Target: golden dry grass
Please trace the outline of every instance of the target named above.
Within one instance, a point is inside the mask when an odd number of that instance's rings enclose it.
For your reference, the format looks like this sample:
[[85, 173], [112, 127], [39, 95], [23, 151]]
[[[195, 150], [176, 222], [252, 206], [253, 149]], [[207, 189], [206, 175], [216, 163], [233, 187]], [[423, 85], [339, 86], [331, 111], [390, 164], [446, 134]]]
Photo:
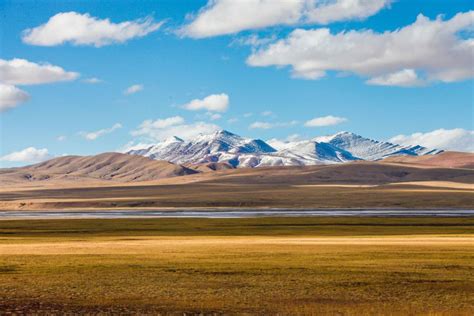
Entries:
[[471, 315], [474, 311], [474, 235], [472, 219], [247, 219], [206, 220], [200, 219], [111, 220], [66, 220], [50, 221], [16, 221], [0, 222], [0, 309], [5, 311], [75, 313], [112, 313], [179, 314], [186, 313], [312, 315], [330, 314], [357, 315], [419, 315]]

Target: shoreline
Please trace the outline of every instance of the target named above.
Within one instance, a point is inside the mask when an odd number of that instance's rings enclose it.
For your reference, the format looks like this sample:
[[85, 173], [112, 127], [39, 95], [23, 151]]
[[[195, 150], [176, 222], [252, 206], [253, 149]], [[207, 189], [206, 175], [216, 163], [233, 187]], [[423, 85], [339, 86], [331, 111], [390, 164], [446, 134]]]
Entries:
[[13, 210], [8, 211], [0, 210], [0, 220], [65, 219], [121, 219], [144, 218], [249, 218], [276, 217], [385, 217], [474, 217], [474, 210], [470, 209], [440, 208], [411, 209], [407, 208], [173, 208], [147, 209], [144, 208], [140, 209], [97, 209], [91, 210], [87, 209], [69, 210], [52, 210], [48, 211], [44, 210], [25, 211]]

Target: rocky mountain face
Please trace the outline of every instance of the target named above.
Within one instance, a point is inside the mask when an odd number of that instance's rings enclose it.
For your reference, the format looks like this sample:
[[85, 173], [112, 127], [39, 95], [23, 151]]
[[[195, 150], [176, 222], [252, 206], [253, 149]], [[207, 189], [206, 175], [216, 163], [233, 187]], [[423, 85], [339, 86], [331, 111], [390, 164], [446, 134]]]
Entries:
[[176, 136], [148, 147], [131, 149], [128, 154], [144, 156], [156, 160], [163, 160], [178, 164], [193, 165], [216, 163], [225, 163], [236, 168], [274, 166], [297, 166], [342, 163], [357, 160], [365, 160], [374, 161], [393, 156], [418, 156], [439, 154], [442, 150], [430, 149], [419, 146], [402, 146], [395, 144], [373, 140], [348, 132], [341, 132], [334, 135], [319, 137], [309, 140], [279, 143], [273, 146], [262, 140], [245, 138], [224, 130], [205, 135], [201, 135], [193, 139], [184, 140]]

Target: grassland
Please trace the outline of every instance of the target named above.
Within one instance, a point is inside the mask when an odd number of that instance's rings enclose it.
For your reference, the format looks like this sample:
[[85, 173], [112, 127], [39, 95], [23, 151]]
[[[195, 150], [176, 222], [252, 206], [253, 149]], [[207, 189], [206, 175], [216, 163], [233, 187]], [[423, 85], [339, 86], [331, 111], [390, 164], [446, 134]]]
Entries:
[[[454, 168], [416, 167], [409, 165], [373, 162], [355, 162], [346, 164], [294, 167], [248, 168], [216, 171], [148, 181], [126, 182], [110, 180], [111, 176], [100, 173], [101, 178], [87, 177], [78, 178], [62, 171], [58, 175], [47, 168], [40, 174], [20, 169], [10, 169], [0, 170], [0, 182], [5, 184], [0, 187], [0, 210], [36, 210], [150, 208], [240, 207], [337, 208], [474, 208], [474, 169]], [[104, 173], [109, 167], [97, 169]]]
[[407, 208], [474, 208], [473, 187], [467, 188], [454, 187], [447, 184], [438, 187], [409, 184], [393, 184], [376, 186], [318, 185], [263, 184], [247, 183], [243, 184], [223, 183], [188, 183], [190, 184], [156, 185], [129, 185], [106, 187], [63, 188], [51, 189], [20, 190], [11, 192], [0, 192], [0, 210], [29, 210], [82, 209], [91, 208], [102, 209], [125, 208], [196, 207], [256, 207], [323, 208], [384, 208], [388, 207]]
[[378, 315], [382, 314], [473, 315], [474, 308], [474, 218], [261, 218], [257, 219], [153, 219], [0, 221], [0, 311], [59, 313], [109, 313], [180, 314], [186, 313], [311, 315], [328, 314], [359, 315]]

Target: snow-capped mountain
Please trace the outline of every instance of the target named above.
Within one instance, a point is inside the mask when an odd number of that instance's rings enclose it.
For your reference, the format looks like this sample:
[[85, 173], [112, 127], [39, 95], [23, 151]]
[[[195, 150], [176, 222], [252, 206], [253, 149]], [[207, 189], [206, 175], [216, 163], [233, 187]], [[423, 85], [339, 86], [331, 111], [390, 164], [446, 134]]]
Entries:
[[367, 139], [353, 133], [343, 132], [330, 136], [317, 137], [311, 140], [279, 143], [276, 148], [261, 140], [245, 138], [224, 130], [220, 130], [211, 134], [201, 135], [189, 140], [184, 140], [178, 137], [174, 137], [150, 146], [131, 150], [126, 153], [148, 157], [158, 160], [164, 160], [180, 164], [197, 164], [225, 162], [235, 167], [289, 166], [310, 165], [340, 163], [357, 160], [377, 160], [396, 155], [408, 155], [413, 156], [439, 153], [439, 150], [430, 150], [420, 146], [404, 147], [399, 145]]
[[[129, 154], [143, 155], [158, 160], [166, 160], [174, 163], [183, 164], [196, 164], [214, 162], [227, 162], [236, 167], [255, 167], [260, 165], [262, 160], [271, 165], [278, 164], [278, 159], [272, 159], [277, 150], [272, 147], [263, 141], [258, 139], [249, 139], [241, 137], [225, 130], [221, 130], [207, 135], [201, 135], [189, 141], [185, 141], [177, 137], [173, 137], [148, 148], [131, 150]], [[264, 157], [267, 155], [271, 157]]]
[[307, 165], [316, 164], [313, 162], [328, 163], [337, 163], [346, 162], [358, 159], [349, 152], [332, 145], [332, 144], [309, 140], [305, 141], [292, 142], [279, 151], [279, 154], [283, 156], [292, 158], [302, 162], [303, 165]]
[[402, 146], [386, 142], [382, 142], [366, 138], [363, 137], [350, 132], [341, 132], [334, 135], [318, 137], [314, 138], [315, 141], [328, 143], [334, 146], [349, 152], [356, 157], [365, 160], [371, 160], [371, 161], [383, 159], [388, 157], [402, 155], [415, 156], [440, 153], [441, 151], [436, 149], [432, 150], [421, 146]]

